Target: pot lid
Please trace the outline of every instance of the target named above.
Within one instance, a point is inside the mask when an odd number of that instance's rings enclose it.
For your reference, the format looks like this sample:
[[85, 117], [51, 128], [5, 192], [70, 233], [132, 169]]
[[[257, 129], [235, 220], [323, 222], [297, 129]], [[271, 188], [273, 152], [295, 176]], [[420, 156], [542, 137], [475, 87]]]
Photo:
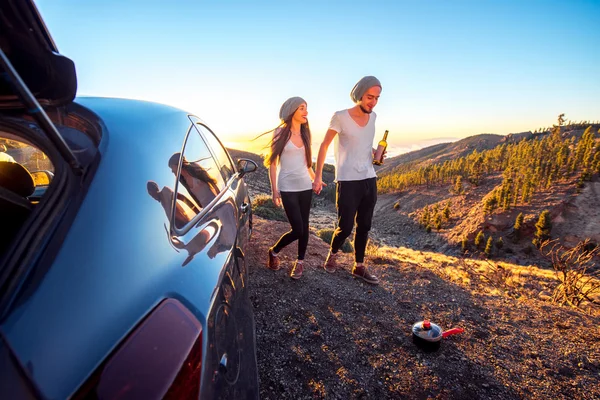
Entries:
[[412, 330], [413, 335], [430, 342], [436, 342], [441, 340], [442, 336], [442, 331], [441, 327], [427, 320], [417, 322], [413, 325]]

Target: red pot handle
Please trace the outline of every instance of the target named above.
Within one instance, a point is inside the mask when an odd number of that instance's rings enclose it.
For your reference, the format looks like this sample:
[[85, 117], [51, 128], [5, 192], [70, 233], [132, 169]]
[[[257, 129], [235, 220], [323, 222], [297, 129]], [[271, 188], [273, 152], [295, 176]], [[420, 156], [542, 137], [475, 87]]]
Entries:
[[442, 333], [442, 338], [446, 338], [448, 336], [456, 334], [463, 333], [465, 329], [461, 328], [452, 328]]

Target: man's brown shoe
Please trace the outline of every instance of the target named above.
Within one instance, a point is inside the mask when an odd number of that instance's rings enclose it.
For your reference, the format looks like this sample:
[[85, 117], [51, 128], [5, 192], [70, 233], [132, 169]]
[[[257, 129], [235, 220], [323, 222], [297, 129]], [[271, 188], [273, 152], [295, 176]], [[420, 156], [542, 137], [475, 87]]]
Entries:
[[290, 272], [290, 277], [293, 279], [298, 279], [302, 276], [303, 272], [303, 262], [300, 262], [296, 261], [292, 267], [291, 271]]
[[363, 279], [366, 282], [372, 284], [377, 285], [379, 282], [378, 278], [371, 274], [369, 272], [366, 266], [362, 265], [357, 265], [355, 264], [352, 271], [352, 275], [357, 278]]
[[276, 271], [280, 269], [280, 262], [279, 258], [275, 255], [274, 256], [273, 252], [271, 247], [268, 251], [268, 255], [267, 268]]
[[324, 268], [326, 272], [330, 273], [334, 273], [339, 267], [337, 262], [338, 254], [336, 253], [332, 253], [330, 252], [324, 265]]

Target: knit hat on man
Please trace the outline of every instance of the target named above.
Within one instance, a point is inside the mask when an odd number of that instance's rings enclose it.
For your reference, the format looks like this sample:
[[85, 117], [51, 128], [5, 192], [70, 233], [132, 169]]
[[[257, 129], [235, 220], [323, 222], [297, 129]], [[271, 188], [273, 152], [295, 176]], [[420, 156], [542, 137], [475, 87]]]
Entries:
[[285, 101], [281, 107], [279, 114], [279, 118], [284, 121], [300, 107], [301, 105], [306, 103], [306, 101], [300, 97], [292, 97]]
[[350, 94], [350, 96], [354, 103], [359, 103], [366, 91], [372, 87], [377, 86], [382, 87], [380, 81], [376, 77], [372, 76], [365, 76], [356, 83]]

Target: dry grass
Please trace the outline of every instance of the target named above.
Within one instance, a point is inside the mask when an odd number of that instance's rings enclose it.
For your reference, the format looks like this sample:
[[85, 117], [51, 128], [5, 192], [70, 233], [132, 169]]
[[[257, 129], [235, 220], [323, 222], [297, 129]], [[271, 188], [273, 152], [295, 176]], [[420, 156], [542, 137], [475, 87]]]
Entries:
[[[385, 263], [385, 260], [394, 260], [408, 264], [415, 264], [430, 270], [446, 280], [468, 289], [475, 294], [483, 293], [498, 296], [507, 295], [514, 298], [527, 298], [560, 303], [555, 292], [565, 285], [568, 279], [564, 278], [554, 270], [543, 268], [533, 265], [524, 266], [503, 262], [498, 262], [487, 259], [467, 258], [448, 256], [440, 253], [421, 251], [405, 248], [395, 248], [383, 246], [370, 245], [366, 251], [370, 261], [376, 264]], [[600, 298], [600, 279], [584, 279], [584, 275], [571, 273], [570, 281], [577, 280], [578, 293], [587, 295], [587, 300], [578, 302], [589, 312], [600, 312], [592, 310]]]

